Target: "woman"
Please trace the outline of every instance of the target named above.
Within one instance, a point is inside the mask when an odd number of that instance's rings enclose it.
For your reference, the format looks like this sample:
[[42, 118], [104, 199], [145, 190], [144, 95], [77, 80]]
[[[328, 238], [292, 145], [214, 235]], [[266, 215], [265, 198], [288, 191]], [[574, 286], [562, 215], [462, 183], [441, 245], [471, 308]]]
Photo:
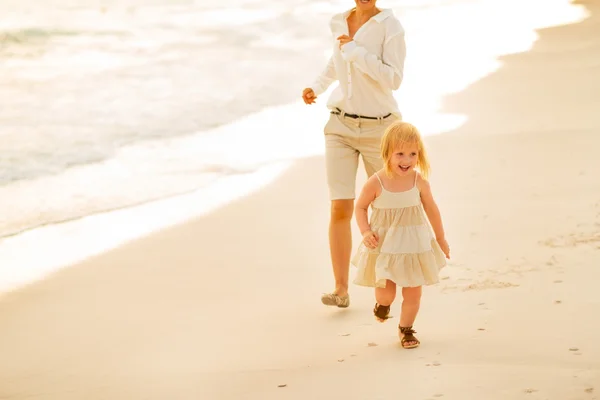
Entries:
[[327, 106], [330, 110], [330, 118], [324, 128], [326, 148], [326, 170], [331, 203], [329, 238], [331, 258], [335, 280], [334, 292], [324, 294], [321, 299], [323, 304], [345, 308], [349, 306], [348, 284], [349, 268], [352, 247], [351, 226], [355, 195], [355, 185], [359, 153], [362, 157], [368, 177], [383, 167], [380, 157], [380, 142], [386, 127], [402, 117], [392, 93], [399, 88], [402, 81], [406, 51], [404, 30], [400, 22], [389, 9], [379, 9], [376, 5], [377, 0], [355, 0], [355, 8], [333, 16], [329, 24], [334, 40], [333, 54], [325, 69], [312, 86], [303, 90], [302, 97], [306, 104], [311, 104], [336, 80], [340, 83], [330, 96]]

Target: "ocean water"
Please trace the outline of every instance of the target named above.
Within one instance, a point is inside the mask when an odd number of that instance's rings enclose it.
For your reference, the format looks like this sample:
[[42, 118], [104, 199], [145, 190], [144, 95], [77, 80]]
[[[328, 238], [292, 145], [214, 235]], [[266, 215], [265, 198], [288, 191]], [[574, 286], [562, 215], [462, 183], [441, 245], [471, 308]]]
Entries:
[[[198, 213], [197, 204], [219, 204], [207, 197], [216, 186], [222, 191], [260, 185], [272, 171], [280, 171], [294, 159], [322, 153], [322, 124], [327, 117], [322, 95], [320, 105], [308, 107], [298, 103], [300, 92], [322, 69], [330, 52], [328, 22], [332, 14], [352, 7], [354, 0], [283, 0], [275, 3], [250, 0], [45, 0], [0, 0], [0, 239], [0, 253], [0, 272], [15, 268], [42, 239], [36, 232], [40, 227], [185, 194], [195, 195], [193, 215]], [[499, 67], [498, 55], [528, 50], [536, 39], [535, 29], [583, 19], [585, 10], [564, 0], [379, 0], [380, 7], [392, 8], [406, 27], [408, 52], [404, 83], [397, 95], [404, 117], [418, 124], [426, 134], [442, 133], [462, 125], [465, 116], [440, 114], [438, 110], [443, 95], [461, 90]]]
[[245, 172], [254, 166], [224, 164], [219, 150], [207, 147], [198, 136], [267, 107], [290, 102], [298, 98], [298, 92], [321, 68], [324, 46], [320, 41], [326, 32], [327, 4], [293, 0], [265, 5], [261, 2], [232, 0], [215, 2], [163, 0], [95, 1], [0, 1], [0, 86], [2, 90], [0, 113], [0, 207], [9, 212], [0, 219], [0, 237], [38, 226], [198, 189], [222, 175]]

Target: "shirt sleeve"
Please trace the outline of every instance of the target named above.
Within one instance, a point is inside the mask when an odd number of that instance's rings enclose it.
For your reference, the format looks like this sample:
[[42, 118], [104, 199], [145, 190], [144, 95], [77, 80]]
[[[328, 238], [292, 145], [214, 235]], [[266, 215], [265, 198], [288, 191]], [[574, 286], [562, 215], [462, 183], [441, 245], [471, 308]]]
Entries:
[[368, 52], [364, 47], [359, 46], [353, 41], [347, 43], [341, 48], [343, 58], [348, 62], [352, 62], [359, 70], [378, 82], [383, 86], [396, 91], [400, 86], [403, 80], [405, 57], [406, 59], [406, 47], [404, 30], [399, 30], [392, 36], [387, 38], [384, 44], [381, 60], [377, 55]]
[[333, 60], [333, 57], [330, 57], [326, 67], [312, 85], [310, 86], [313, 90], [316, 96], [321, 94], [326, 91], [331, 84], [336, 80], [337, 80], [337, 76]]

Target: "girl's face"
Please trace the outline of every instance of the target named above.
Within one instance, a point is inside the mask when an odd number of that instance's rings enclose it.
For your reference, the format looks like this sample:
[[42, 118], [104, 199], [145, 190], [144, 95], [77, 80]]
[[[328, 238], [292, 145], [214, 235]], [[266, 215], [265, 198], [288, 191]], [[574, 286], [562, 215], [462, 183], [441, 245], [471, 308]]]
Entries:
[[394, 174], [400, 176], [404, 176], [409, 175], [417, 165], [419, 152], [417, 143], [407, 143], [400, 147], [395, 149], [390, 160], [390, 168]]
[[356, 6], [356, 8], [361, 10], [362, 11], [372, 11], [376, 6], [376, 0], [355, 0]]

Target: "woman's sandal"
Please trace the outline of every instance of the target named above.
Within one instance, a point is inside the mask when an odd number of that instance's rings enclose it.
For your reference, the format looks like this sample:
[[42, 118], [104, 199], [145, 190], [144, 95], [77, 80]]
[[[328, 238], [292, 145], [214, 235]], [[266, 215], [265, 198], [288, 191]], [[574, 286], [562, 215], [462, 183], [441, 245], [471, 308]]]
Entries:
[[388, 319], [391, 317], [389, 317], [390, 309], [390, 305], [386, 306], [380, 305], [376, 302], [373, 312], [375, 316], [378, 320], [379, 322], [383, 322]]
[[[401, 344], [403, 348], [408, 349], [415, 348], [419, 346], [420, 344], [419, 340], [414, 336], [415, 331], [412, 326], [408, 327], [403, 327], [399, 326], [400, 334], [402, 335], [401, 340]], [[415, 342], [412, 344], [408, 345], [407, 342]]]
[[348, 308], [350, 304], [350, 298], [348, 293], [346, 296], [342, 297], [335, 293], [326, 293], [321, 296], [321, 300], [324, 305], [332, 306], [336, 306], [339, 308]]

